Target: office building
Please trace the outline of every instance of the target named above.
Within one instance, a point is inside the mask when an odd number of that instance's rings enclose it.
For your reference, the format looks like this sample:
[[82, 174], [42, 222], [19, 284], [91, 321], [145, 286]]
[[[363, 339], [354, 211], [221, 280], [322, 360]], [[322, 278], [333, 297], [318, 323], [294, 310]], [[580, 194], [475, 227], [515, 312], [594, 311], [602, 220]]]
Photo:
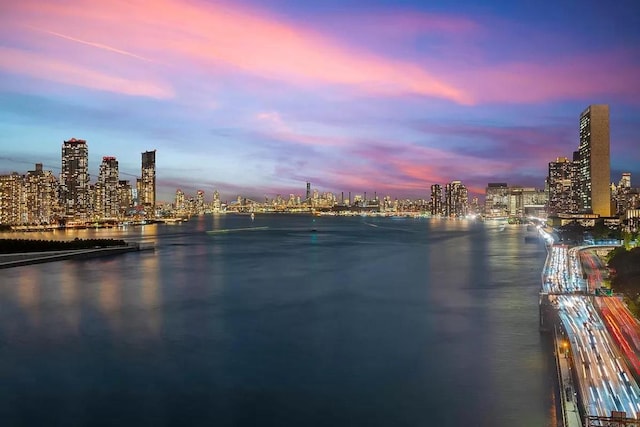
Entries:
[[203, 215], [205, 212], [205, 194], [203, 190], [197, 190], [196, 197], [196, 213], [199, 215]]
[[570, 160], [565, 157], [558, 157], [556, 161], [548, 163], [548, 169], [547, 184], [548, 194], [547, 211], [549, 215], [554, 215], [560, 213], [575, 213], [578, 209], [575, 187], [577, 167], [578, 163]]
[[220, 195], [218, 191], [219, 190], [214, 190], [213, 194], [212, 205], [212, 209], [214, 213], [217, 213], [221, 211], [221, 204]]
[[544, 215], [545, 207], [547, 200], [547, 196], [545, 192], [532, 187], [527, 187], [514, 186], [509, 187], [508, 196], [507, 213], [509, 217], [514, 217], [521, 218], [531, 216], [539, 217]]
[[119, 197], [119, 179], [118, 162], [115, 157], [105, 156], [102, 160], [99, 171], [98, 181], [95, 187], [95, 215], [100, 218], [118, 218], [121, 209]]
[[466, 187], [459, 181], [452, 181], [445, 186], [444, 211], [445, 216], [450, 217], [459, 217], [466, 216], [468, 212], [468, 192]]
[[90, 187], [88, 165], [88, 147], [86, 141], [73, 138], [63, 142], [62, 149], [62, 165], [60, 177], [60, 202], [62, 206], [64, 215], [69, 219], [84, 220], [88, 219], [90, 212]]
[[0, 175], [0, 225], [16, 225], [26, 222], [26, 206], [24, 198], [24, 177], [16, 172], [5, 175]]
[[151, 151], [142, 152], [142, 165], [140, 182], [139, 195], [138, 193], [140, 205], [144, 207], [147, 212], [147, 215], [153, 215], [155, 210], [156, 200], [156, 150]]
[[577, 153], [576, 192], [579, 212], [596, 214], [602, 217], [609, 217], [611, 213], [610, 174], [610, 145], [609, 122], [609, 105], [591, 105], [580, 114], [579, 127], [579, 145]]
[[438, 216], [443, 214], [443, 201], [442, 186], [439, 184], [432, 184], [431, 187], [431, 194], [430, 201], [431, 215]]
[[485, 190], [485, 200], [484, 215], [488, 218], [498, 218], [507, 216], [509, 214], [508, 210], [509, 196], [509, 188], [507, 183], [489, 183]]
[[24, 195], [26, 207], [26, 223], [39, 225], [46, 224], [50, 224], [54, 222], [59, 212], [58, 193], [58, 184], [57, 180], [51, 171], [44, 171], [42, 163], [37, 163], [34, 170], [28, 171], [24, 178]]
[[624, 172], [626, 173], [622, 173], [618, 186], [620, 188], [626, 189], [631, 188], [631, 173], [629, 172]]
[[120, 205], [119, 211], [121, 216], [127, 216], [129, 212], [133, 206], [133, 191], [131, 186], [128, 180], [118, 180], [118, 197]]
[[185, 196], [184, 192], [180, 189], [177, 189], [175, 195], [175, 210], [180, 214], [184, 214], [185, 210]]

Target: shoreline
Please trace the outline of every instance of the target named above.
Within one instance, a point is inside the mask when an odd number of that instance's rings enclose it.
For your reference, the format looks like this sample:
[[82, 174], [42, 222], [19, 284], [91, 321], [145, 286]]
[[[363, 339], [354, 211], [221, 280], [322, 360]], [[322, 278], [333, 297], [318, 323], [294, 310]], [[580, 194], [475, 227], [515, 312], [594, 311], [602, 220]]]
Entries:
[[131, 243], [124, 246], [111, 247], [105, 248], [83, 249], [59, 251], [41, 252], [6, 254], [0, 255], [0, 269], [58, 261], [76, 259], [88, 259], [115, 255], [132, 252], [137, 252], [147, 250], [153, 250], [154, 246], [146, 247], [142, 247], [136, 243]]

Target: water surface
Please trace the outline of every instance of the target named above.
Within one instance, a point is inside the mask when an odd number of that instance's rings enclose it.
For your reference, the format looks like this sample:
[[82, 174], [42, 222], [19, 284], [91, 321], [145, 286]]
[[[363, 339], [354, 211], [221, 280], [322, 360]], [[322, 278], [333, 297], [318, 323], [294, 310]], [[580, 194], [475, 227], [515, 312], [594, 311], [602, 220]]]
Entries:
[[0, 418], [4, 425], [267, 426], [555, 426], [553, 395], [553, 367], [538, 328], [538, 291], [545, 254], [544, 246], [524, 243], [525, 230], [517, 225], [497, 228], [466, 221], [413, 219], [312, 217], [299, 215], [267, 216], [222, 215], [197, 217], [184, 224], [50, 233], [46, 238], [113, 237], [156, 244], [156, 250], [91, 260], [58, 262], [0, 270]]

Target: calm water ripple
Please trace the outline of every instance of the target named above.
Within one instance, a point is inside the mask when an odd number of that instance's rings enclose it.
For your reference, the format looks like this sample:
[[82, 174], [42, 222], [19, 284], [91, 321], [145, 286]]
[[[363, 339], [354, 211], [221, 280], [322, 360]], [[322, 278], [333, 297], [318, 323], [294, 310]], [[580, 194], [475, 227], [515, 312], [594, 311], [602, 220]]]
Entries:
[[90, 230], [55, 233], [55, 238], [91, 237], [95, 235], [156, 243], [156, 250], [93, 260], [60, 262], [0, 270], [0, 418], [6, 426], [107, 426], [159, 426], [182, 425], [223, 426], [555, 426], [553, 368], [538, 328], [537, 292], [545, 253], [543, 246], [524, 243], [525, 230], [517, 225], [500, 229], [465, 221], [257, 215], [253, 223], [247, 215], [202, 216], [180, 225], [156, 225], [120, 230]]

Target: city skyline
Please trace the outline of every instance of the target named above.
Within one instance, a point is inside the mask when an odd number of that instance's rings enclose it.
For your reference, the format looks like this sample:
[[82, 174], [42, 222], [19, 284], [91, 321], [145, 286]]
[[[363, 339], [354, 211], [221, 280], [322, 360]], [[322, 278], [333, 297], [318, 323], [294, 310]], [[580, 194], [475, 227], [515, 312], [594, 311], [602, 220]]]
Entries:
[[639, 124], [640, 63], [636, 53], [640, 32], [629, 15], [633, 2], [622, 2], [611, 8], [594, 2], [570, 2], [538, 14], [538, 6], [516, 6], [497, 1], [479, 7], [464, 1], [455, 9], [434, 2], [428, 10], [415, 3], [326, 2], [321, 5], [301, 5], [288, 1], [227, 3], [196, 1], [187, 3], [165, 0], [152, 10], [136, 4], [115, 2], [102, 5], [91, 2], [57, 3], [22, 2], [3, 6], [0, 19], [4, 43], [0, 49], [0, 120], [4, 131], [0, 135], [0, 173], [23, 172], [39, 162], [59, 176], [59, 144], [74, 137], [89, 143], [89, 174], [95, 183], [101, 157], [117, 157], [122, 180], [140, 176], [139, 153], [157, 148], [157, 200], [172, 201], [177, 187], [194, 194], [201, 188], [209, 196], [216, 190], [225, 195], [303, 194], [306, 181], [321, 191], [388, 194], [428, 199], [431, 185], [463, 180], [470, 194], [481, 195], [488, 181], [542, 188], [550, 160], [568, 155], [579, 144], [578, 113], [591, 104], [610, 104], [611, 180], [616, 182], [624, 171], [640, 176]]

